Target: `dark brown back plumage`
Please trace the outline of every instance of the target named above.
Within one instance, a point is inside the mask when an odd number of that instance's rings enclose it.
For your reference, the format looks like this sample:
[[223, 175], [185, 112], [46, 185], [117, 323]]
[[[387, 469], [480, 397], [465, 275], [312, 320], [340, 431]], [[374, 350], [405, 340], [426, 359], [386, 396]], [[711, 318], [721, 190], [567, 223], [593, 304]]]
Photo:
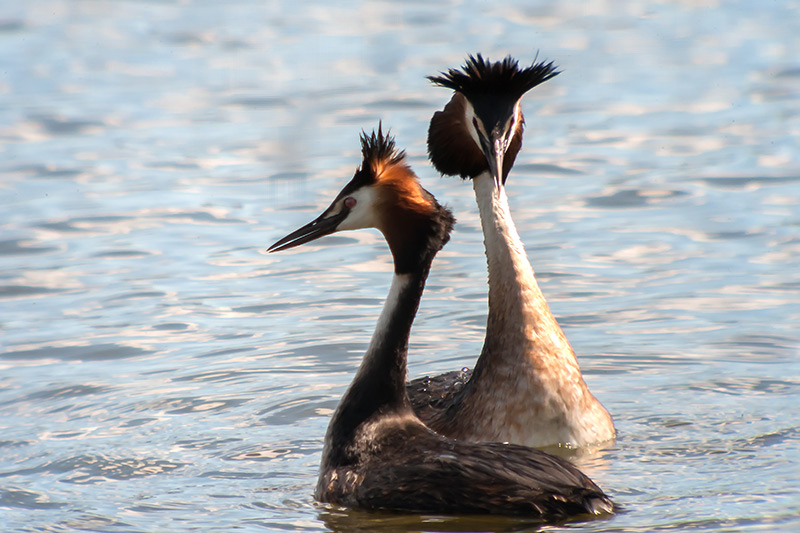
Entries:
[[575, 516], [613, 513], [614, 505], [590, 479], [566, 461], [523, 446], [496, 444], [475, 444], [451, 440], [432, 431], [414, 414], [406, 392], [408, 338], [433, 258], [447, 241], [454, 222], [451, 212], [423, 189], [392, 140], [378, 129], [377, 133], [361, 136], [363, 163], [322, 216], [277, 242], [272, 249], [279, 249], [348, 228], [375, 227], [382, 231], [390, 246], [396, 265], [391, 291], [358, 371], [335, 411], [327, 430], [315, 496], [321, 502], [366, 509], [380, 509], [419, 513], [454, 514], [499, 514], [524, 515], [554, 522]]

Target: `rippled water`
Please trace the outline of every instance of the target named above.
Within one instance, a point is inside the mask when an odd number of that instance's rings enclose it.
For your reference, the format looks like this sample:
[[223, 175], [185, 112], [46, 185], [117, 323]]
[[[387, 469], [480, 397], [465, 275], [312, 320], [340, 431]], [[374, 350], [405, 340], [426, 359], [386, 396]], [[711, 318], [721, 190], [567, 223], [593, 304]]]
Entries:
[[540, 282], [578, 354], [588, 383], [613, 415], [620, 433], [617, 443], [573, 458], [625, 508], [610, 520], [569, 525], [578, 531], [795, 531], [800, 529], [800, 297], [800, 47], [798, 2], [382, 2], [378, 3], [49, 1], [4, 3], [0, 10], [0, 518], [6, 531], [507, 530], [536, 529], [526, 521], [424, 518], [336, 511], [315, 505], [311, 496], [327, 420], [360, 360], [389, 284], [391, 259], [376, 232], [343, 233], [293, 252], [266, 255], [267, 245], [318, 214], [359, 163], [357, 133], [384, 120], [407, 150], [426, 187], [454, 209], [460, 224], [436, 262], [412, 337], [410, 376], [470, 366], [480, 349], [486, 309], [485, 266], [477, 211], [469, 184], [438, 178], [425, 159], [426, 122], [449, 98], [448, 91], [431, 87], [423, 77], [460, 64], [469, 52], [554, 59], [564, 72], [525, 98], [527, 138], [508, 185], [513, 212]]

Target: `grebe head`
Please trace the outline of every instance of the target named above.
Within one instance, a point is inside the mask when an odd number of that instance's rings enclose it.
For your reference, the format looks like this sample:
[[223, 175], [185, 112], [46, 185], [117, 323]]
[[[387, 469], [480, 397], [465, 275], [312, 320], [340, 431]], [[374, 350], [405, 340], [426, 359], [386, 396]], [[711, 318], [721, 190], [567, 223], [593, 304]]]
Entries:
[[430, 159], [438, 171], [445, 175], [456, 175], [466, 178], [473, 178], [488, 170], [498, 184], [504, 184], [520, 148], [524, 121], [520, 107], [520, 100], [527, 91], [559, 74], [552, 62], [534, 62], [530, 67], [520, 68], [517, 61], [509, 56], [502, 61], [492, 62], [478, 54], [469, 57], [462, 69], [452, 69], [438, 76], [427, 78], [437, 85], [452, 89], [456, 92], [443, 110], [435, 113], [431, 121], [428, 134], [428, 148]]
[[365, 228], [376, 228], [382, 232], [393, 254], [397, 273], [413, 270], [431, 253], [435, 254], [447, 241], [454, 222], [451, 212], [439, 204], [433, 196], [420, 185], [417, 177], [407, 163], [405, 153], [397, 149], [393, 137], [383, 133], [381, 125], [371, 135], [361, 132], [361, 142], [363, 159], [349, 183], [341, 190], [328, 208], [313, 221], [279, 240], [269, 248], [270, 252], [284, 250], [298, 246], [335, 232]]

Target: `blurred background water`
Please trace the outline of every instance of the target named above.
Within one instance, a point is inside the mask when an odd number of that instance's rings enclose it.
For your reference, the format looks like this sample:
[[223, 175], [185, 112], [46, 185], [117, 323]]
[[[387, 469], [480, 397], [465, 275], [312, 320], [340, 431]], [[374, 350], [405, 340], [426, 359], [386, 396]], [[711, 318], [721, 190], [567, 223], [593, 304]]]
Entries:
[[378, 233], [363, 231], [329, 238], [294, 252], [266, 255], [266, 246], [318, 214], [360, 163], [358, 133], [382, 122], [393, 131], [426, 187], [454, 209], [460, 224], [435, 264], [411, 340], [410, 377], [472, 365], [481, 347], [486, 309], [485, 263], [476, 205], [469, 184], [438, 177], [425, 158], [426, 123], [451, 95], [430, 85], [424, 77], [461, 64], [468, 53], [554, 60], [564, 73], [526, 96], [527, 136], [508, 186], [514, 216], [541, 285], [575, 348], [590, 387], [614, 416], [620, 435], [615, 444], [573, 458], [626, 509], [609, 520], [543, 528], [585, 531], [800, 531], [800, 147], [800, 4], [796, 1], [427, 1], [423, 2], [87, 1], [0, 2], [0, 520], [3, 531], [324, 531], [535, 530], [538, 526], [518, 520], [449, 519], [342, 512], [318, 506], [311, 500], [325, 427], [366, 346], [390, 280], [390, 257]]

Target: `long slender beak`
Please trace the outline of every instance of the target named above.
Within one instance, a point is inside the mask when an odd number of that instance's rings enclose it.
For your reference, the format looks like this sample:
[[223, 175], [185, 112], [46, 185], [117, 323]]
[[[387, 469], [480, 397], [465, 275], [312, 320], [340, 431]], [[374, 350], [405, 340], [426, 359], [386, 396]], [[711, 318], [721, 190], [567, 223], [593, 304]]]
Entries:
[[505, 158], [518, 127], [518, 112], [518, 100], [514, 101], [501, 98], [490, 100], [488, 107], [484, 101], [476, 113], [482, 127], [478, 135], [482, 151], [497, 187], [503, 186], [505, 182], [504, 169]]
[[492, 142], [493, 153], [489, 157], [489, 162], [490, 170], [498, 187], [505, 183], [503, 172], [504, 168], [504, 159], [508, 144], [505, 139], [504, 133], [494, 130], [491, 134], [490, 142]]
[[484, 139], [481, 135], [481, 147], [488, 164], [490, 172], [495, 182], [498, 187], [502, 186], [504, 181], [503, 176], [503, 167], [505, 155], [509, 142], [506, 133], [498, 127], [490, 131], [490, 139]]
[[343, 207], [337, 214], [329, 214], [330, 208], [324, 212], [317, 218], [311, 222], [284, 237], [269, 247], [268, 252], [274, 252], [289, 249], [312, 241], [335, 232], [339, 224], [347, 217], [349, 210]]

